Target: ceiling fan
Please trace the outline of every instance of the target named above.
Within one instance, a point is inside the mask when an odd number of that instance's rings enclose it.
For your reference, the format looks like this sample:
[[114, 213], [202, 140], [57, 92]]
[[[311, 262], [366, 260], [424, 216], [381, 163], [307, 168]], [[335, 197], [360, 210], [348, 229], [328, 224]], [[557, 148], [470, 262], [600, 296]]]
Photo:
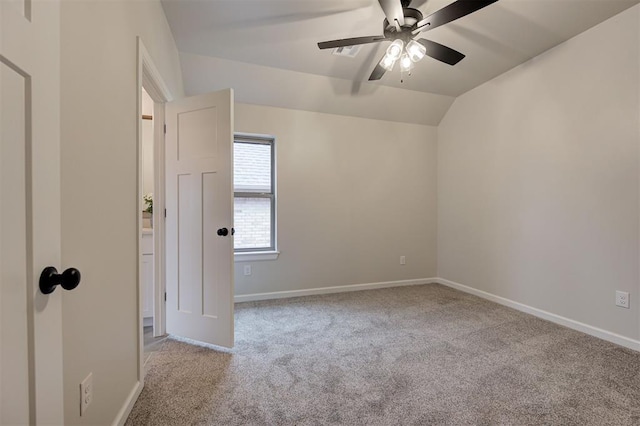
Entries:
[[386, 16], [383, 22], [383, 35], [359, 37], [321, 42], [317, 43], [320, 49], [327, 49], [388, 41], [392, 41], [383, 57], [370, 75], [369, 80], [380, 80], [386, 71], [392, 70], [396, 62], [400, 62], [401, 72], [410, 72], [414, 63], [418, 62], [426, 55], [450, 65], [455, 65], [466, 56], [462, 53], [436, 42], [422, 38], [415, 39], [421, 32], [430, 30], [458, 19], [490, 5], [499, 0], [458, 0], [424, 18], [420, 11], [409, 7], [411, 0], [378, 0]]

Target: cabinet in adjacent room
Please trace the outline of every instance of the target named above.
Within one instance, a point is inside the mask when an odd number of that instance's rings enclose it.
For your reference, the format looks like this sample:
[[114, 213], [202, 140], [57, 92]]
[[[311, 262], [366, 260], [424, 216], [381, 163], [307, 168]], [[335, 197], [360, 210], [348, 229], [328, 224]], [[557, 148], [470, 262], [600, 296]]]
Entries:
[[142, 236], [142, 260], [141, 264], [142, 269], [141, 274], [143, 296], [142, 294], [143, 313], [143, 317], [146, 323], [152, 320], [153, 316], [153, 302], [154, 280], [153, 240], [153, 232], [144, 228]]

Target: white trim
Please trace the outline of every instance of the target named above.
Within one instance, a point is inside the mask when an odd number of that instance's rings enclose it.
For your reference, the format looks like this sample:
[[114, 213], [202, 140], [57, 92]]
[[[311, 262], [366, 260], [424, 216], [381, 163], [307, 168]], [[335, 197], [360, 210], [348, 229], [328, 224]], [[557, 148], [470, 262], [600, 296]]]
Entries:
[[165, 83], [151, 56], [145, 47], [142, 39], [138, 36], [139, 83], [139, 89], [143, 86], [154, 102], [154, 146], [154, 203], [156, 207], [153, 214], [154, 230], [154, 309], [153, 336], [158, 337], [166, 334], [166, 309], [164, 301], [164, 295], [166, 286], [165, 269], [165, 219], [164, 215], [165, 197], [165, 170], [164, 141], [165, 137], [164, 130], [164, 113], [165, 103], [171, 101], [173, 97]]
[[280, 253], [279, 251], [266, 251], [262, 252], [234, 252], [234, 261], [237, 262], [260, 261], [271, 260], [277, 260]]
[[406, 286], [428, 284], [437, 282], [437, 278], [423, 278], [421, 279], [416, 279], [382, 282], [358, 284], [339, 286], [325, 287], [309, 289], [273, 292], [265, 293], [258, 293], [243, 295], [235, 295], [234, 302], [243, 302], [264, 300], [288, 298], [303, 296], [326, 294], [366, 290]]
[[447, 286], [517, 310], [537, 317], [628, 348], [633, 350], [640, 351], [640, 341], [636, 340], [583, 323], [508, 299], [442, 278], [425, 278], [418, 279], [348, 285], [297, 290], [241, 295], [234, 296], [234, 303], [276, 299], [325, 294], [366, 290], [435, 283]]
[[[639, 120], [637, 121], [638, 125], [638, 133], [636, 134], [640, 134], [640, 109], [638, 109], [638, 118]], [[637, 288], [637, 294], [640, 295], [640, 280], [639, 282], [638, 280], [636, 290]], [[637, 16], [636, 19], [640, 19], [640, 8], [636, 13]], [[640, 328], [640, 315], [638, 315], [637, 318], [638, 324]], [[640, 84], [638, 87], [638, 92], [637, 94], [640, 98]], [[640, 226], [638, 229], [639, 233], [636, 237], [636, 238], [640, 238]], [[635, 160], [640, 161], [640, 151], [637, 153], [639, 154], [637, 159]], [[637, 54], [640, 54], [640, 44], [638, 48]], [[638, 179], [640, 182], [640, 171], [639, 169]], [[639, 265], [639, 273], [640, 275], [640, 262]], [[636, 296], [635, 299], [639, 299]]]
[[144, 47], [140, 38], [138, 36], [137, 43], [138, 66], [137, 73], [137, 91], [136, 96], [137, 100], [136, 119], [137, 134], [136, 139], [136, 169], [137, 173], [136, 192], [136, 208], [135, 212], [136, 216], [137, 246], [136, 252], [137, 258], [136, 266], [137, 270], [137, 286], [136, 290], [137, 302], [137, 335], [138, 339], [137, 362], [138, 366], [137, 371], [137, 382], [143, 382], [144, 378], [144, 370], [143, 349], [144, 345], [143, 322], [143, 300], [142, 258], [142, 217], [140, 213], [143, 209], [142, 192], [142, 128], [141, 124], [142, 106], [143, 59], [142, 59]]
[[633, 350], [640, 351], [640, 341], [636, 340], [611, 332], [586, 324], [555, 314], [536, 308], [480, 290], [461, 284], [442, 278], [435, 278], [434, 282], [456, 289], [517, 310], [543, 319], [584, 333], [625, 347]]
[[[141, 266], [142, 258], [141, 245], [142, 233], [142, 218], [140, 214], [142, 210], [142, 169], [141, 165], [142, 135], [141, 123], [142, 107], [142, 90], [143, 86], [154, 102], [154, 114], [163, 112], [164, 102], [173, 99], [161, 75], [144, 45], [141, 37], [137, 37], [137, 132], [137, 186], [136, 190], [137, 204], [136, 212], [137, 228], [137, 253], [138, 257], [137, 268], [137, 319], [136, 323], [138, 340], [137, 361], [137, 382], [124, 405], [118, 414], [114, 424], [124, 424], [144, 385], [144, 346], [142, 294], [142, 270]], [[164, 222], [157, 219], [162, 217], [156, 207], [154, 214], [154, 222], [157, 227], [154, 234], [154, 272], [156, 284], [154, 288], [154, 317], [161, 325], [164, 333], [164, 303], [160, 304], [162, 308], [157, 309], [159, 299], [164, 299], [164, 290], [160, 293], [158, 287], [164, 289], [164, 277], [162, 273], [164, 266], [164, 235], [163, 228]], [[164, 151], [156, 148], [164, 145], [164, 132], [158, 132], [159, 118], [154, 125], [154, 181], [164, 172], [164, 160], [162, 156], [157, 156]], [[155, 191], [160, 197], [154, 196], [157, 205], [164, 206], [164, 180], [154, 182], [156, 187]], [[156, 331], [156, 326], [154, 322], [154, 335]]]
[[137, 381], [130, 393], [125, 402], [119, 411], [112, 425], [115, 426], [120, 426], [124, 425], [128, 417], [131, 412], [134, 405], [143, 389], [143, 382]]
[[139, 52], [139, 57], [142, 66], [141, 73], [141, 85], [145, 87], [145, 89], [149, 95], [154, 101], [163, 103], [173, 100], [173, 98], [160, 73], [143, 43], [141, 37], [137, 37]]
[[166, 326], [165, 322], [166, 314], [166, 307], [164, 299], [166, 277], [165, 276], [165, 250], [166, 238], [164, 208], [166, 204], [165, 195], [165, 149], [164, 119], [165, 103], [154, 100], [154, 115], [163, 119], [154, 120], [154, 203], [156, 207], [153, 212], [154, 228], [154, 305], [153, 336], [158, 337], [166, 334]]

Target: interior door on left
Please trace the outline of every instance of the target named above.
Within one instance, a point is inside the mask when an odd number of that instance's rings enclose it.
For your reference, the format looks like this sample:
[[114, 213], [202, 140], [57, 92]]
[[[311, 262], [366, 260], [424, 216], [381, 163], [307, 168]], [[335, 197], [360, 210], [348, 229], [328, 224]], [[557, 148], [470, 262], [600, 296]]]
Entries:
[[39, 291], [38, 282], [41, 271], [48, 266], [60, 267], [60, 46], [60, 5], [58, 1], [0, 0], [0, 424], [63, 424], [61, 289], [46, 296]]

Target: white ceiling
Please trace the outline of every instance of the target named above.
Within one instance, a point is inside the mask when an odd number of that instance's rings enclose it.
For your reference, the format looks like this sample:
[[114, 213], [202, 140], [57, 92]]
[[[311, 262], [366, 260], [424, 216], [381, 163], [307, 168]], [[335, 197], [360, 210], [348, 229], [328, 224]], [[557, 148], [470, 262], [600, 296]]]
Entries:
[[[377, 0], [165, 0], [163, 6], [179, 51], [187, 53], [324, 76], [356, 82], [366, 81], [388, 44], [364, 45], [355, 58], [339, 57], [318, 49], [316, 42], [341, 38], [381, 34], [384, 15]], [[380, 82], [367, 82], [363, 85], [380, 85], [455, 97], [530, 59], [597, 24], [640, 2], [640, 0], [501, 0], [484, 9], [421, 35], [464, 53], [468, 57], [453, 67], [427, 57], [416, 66], [411, 76], [401, 83], [399, 71], [388, 72]], [[449, 4], [453, 0], [413, 0], [425, 16]], [[594, 60], [598, 60], [598, 52], [594, 52]]]
[[[454, 101], [453, 97], [407, 90], [372, 84], [359, 86], [348, 80], [328, 77], [250, 64], [229, 60], [181, 52], [180, 56], [185, 93], [190, 96], [230, 88], [234, 88], [234, 98], [236, 102], [373, 119], [428, 125], [438, 125]], [[243, 132], [253, 132], [244, 128]]]

